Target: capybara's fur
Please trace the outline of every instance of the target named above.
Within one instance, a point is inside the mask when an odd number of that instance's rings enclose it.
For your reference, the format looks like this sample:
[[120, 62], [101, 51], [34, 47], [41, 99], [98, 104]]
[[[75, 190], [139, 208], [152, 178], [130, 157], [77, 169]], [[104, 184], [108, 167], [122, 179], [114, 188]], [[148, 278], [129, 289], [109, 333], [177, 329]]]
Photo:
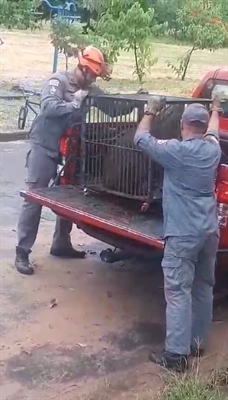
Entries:
[[[148, 174], [150, 163], [149, 158], [136, 148], [133, 142], [136, 129], [134, 128], [121, 133], [112, 141], [113, 147], [111, 145], [104, 157], [103, 170], [103, 184], [104, 188], [122, 193], [128, 195], [130, 194], [147, 198], [148, 192]], [[151, 128], [151, 132], [156, 138], [166, 140], [164, 139], [180, 138], [180, 120], [185, 106], [181, 105], [171, 105], [165, 108], [154, 120]], [[158, 175], [158, 182], [151, 182], [151, 186], [152, 192], [150, 197], [157, 197], [158, 190], [161, 194], [162, 179], [162, 175], [161, 171]], [[152, 169], [157, 168], [156, 164], [152, 163], [151, 166]]]

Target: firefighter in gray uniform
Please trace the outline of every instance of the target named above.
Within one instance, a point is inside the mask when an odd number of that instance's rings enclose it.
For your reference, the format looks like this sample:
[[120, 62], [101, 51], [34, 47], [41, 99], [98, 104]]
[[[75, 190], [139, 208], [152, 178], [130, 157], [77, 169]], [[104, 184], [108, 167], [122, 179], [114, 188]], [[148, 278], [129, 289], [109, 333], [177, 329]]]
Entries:
[[181, 122], [182, 142], [175, 139], [165, 141], [158, 140], [149, 133], [153, 124], [154, 117], [163, 107], [165, 103], [165, 98], [155, 97], [149, 101], [143, 118], [139, 125], [133, 142], [150, 157], [164, 167], [163, 200], [164, 230], [165, 246], [162, 264], [164, 279], [164, 289], [167, 306], [166, 311], [166, 339], [164, 352], [159, 355], [151, 353], [148, 359], [165, 367], [181, 372], [187, 370], [189, 355], [196, 356], [201, 356], [205, 348], [207, 336], [212, 317], [214, 274], [219, 238], [219, 232], [216, 199], [214, 189], [216, 173], [221, 157], [221, 152], [219, 142], [219, 115], [222, 111], [219, 100], [216, 98], [213, 102], [210, 114], [202, 104], [192, 104], [186, 107]]
[[[28, 152], [26, 160], [27, 174], [26, 184], [29, 189], [47, 187], [52, 179], [56, 178], [59, 153], [59, 141], [64, 132], [67, 128], [71, 127], [73, 123], [80, 122], [82, 114], [81, 107], [83, 100], [89, 93], [97, 95], [105, 93], [97, 86], [93, 84], [98, 76], [104, 79], [109, 79], [110, 70], [104, 54], [98, 49], [92, 46], [88, 46], [78, 54], [78, 66], [71, 72], [56, 72], [43, 86], [41, 96], [40, 113], [34, 121], [31, 128], [30, 135], [30, 149]], [[16, 255], [15, 266], [21, 274], [31, 275], [35, 272], [29, 262], [29, 256], [32, 247], [36, 239], [40, 220], [42, 207], [38, 204], [29, 201], [25, 199], [22, 208], [18, 224], [18, 244], [16, 248]], [[71, 243], [70, 236], [72, 225], [70, 221], [57, 217], [57, 219], [50, 254], [54, 256], [69, 258], [85, 258], [85, 252], [75, 250]], [[112, 117], [118, 115], [118, 112], [126, 114], [131, 112], [133, 107], [126, 105], [120, 111], [118, 107], [107, 107], [107, 101], [97, 98], [93, 105]]]

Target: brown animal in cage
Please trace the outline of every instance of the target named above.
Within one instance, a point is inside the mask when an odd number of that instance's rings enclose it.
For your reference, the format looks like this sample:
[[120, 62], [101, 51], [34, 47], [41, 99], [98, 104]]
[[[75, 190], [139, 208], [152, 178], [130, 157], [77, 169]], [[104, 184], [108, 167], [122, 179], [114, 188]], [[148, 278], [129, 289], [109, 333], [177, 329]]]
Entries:
[[[142, 152], [137, 149], [133, 142], [136, 129], [134, 128], [121, 133], [117, 138], [113, 140], [104, 158], [103, 169], [103, 185], [104, 189], [114, 191], [126, 196], [148, 200], [148, 189], [150, 185], [150, 201], [156, 198], [161, 198], [162, 183], [163, 177], [163, 171], [153, 162], [146, 156]], [[173, 105], [169, 105], [155, 118], [151, 132], [156, 138], [163, 139], [180, 138], [180, 121], [184, 108], [184, 104], [177, 104]], [[150, 167], [151, 173], [152, 181], [148, 183], [148, 173]]]

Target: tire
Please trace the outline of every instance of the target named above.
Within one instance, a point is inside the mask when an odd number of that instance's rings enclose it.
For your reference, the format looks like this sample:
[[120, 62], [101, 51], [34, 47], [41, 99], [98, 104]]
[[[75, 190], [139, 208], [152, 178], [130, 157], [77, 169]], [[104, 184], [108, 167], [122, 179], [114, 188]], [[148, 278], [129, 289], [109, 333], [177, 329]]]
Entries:
[[21, 131], [22, 130], [25, 128], [27, 116], [28, 114], [28, 107], [26, 106], [22, 106], [20, 109], [18, 119], [18, 127]]

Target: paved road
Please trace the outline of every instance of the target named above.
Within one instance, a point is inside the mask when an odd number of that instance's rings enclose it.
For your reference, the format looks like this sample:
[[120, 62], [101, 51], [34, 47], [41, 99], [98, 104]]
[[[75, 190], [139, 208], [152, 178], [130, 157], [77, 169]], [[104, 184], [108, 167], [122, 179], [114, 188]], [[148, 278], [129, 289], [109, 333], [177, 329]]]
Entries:
[[26, 152], [29, 145], [25, 142], [19, 142], [4, 143], [0, 143], [0, 171], [1, 203], [1, 223], [5, 226], [15, 226], [18, 215], [22, 201], [19, 196], [20, 189], [24, 187], [24, 176], [25, 172], [24, 167], [24, 163]]
[[[5, 227], [12, 227], [12, 229], [16, 229], [17, 221], [23, 199], [21, 198], [19, 193], [25, 186], [24, 181], [26, 172], [24, 167], [26, 155], [29, 146], [27, 141], [15, 141], [17, 142], [0, 143], [0, 183], [1, 225]], [[42, 218], [49, 220], [54, 220], [55, 216], [48, 210], [43, 210]]]

